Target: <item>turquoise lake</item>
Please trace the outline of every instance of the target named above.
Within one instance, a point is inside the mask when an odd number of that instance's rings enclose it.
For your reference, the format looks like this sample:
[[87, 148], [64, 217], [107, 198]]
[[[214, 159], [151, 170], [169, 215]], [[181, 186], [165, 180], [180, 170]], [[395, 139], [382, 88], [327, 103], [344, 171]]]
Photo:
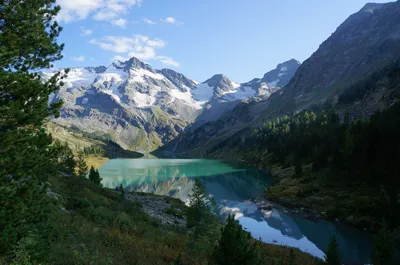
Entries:
[[274, 207], [271, 211], [259, 210], [253, 199], [262, 197], [266, 187], [272, 183], [267, 171], [261, 171], [255, 168], [216, 160], [194, 159], [113, 159], [105, 163], [99, 170], [102, 178], [102, 184], [112, 189], [121, 184], [128, 190], [164, 195], [180, 199], [186, 203], [196, 177], [203, 182], [208, 193], [214, 197], [218, 205], [218, 213], [222, 218], [232, 213], [247, 231], [251, 232], [252, 236], [265, 242], [281, 245], [285, 245], [298, 248], [315, 256], [323, 258], [331, 237], [335, 235], [339, 244], [342, 260], [347, 264], [366, 264], [370, 263], [371, 239], [368, 234], [350, 227], [323, 220], [308, 220], [288, 211], [282, 207]]

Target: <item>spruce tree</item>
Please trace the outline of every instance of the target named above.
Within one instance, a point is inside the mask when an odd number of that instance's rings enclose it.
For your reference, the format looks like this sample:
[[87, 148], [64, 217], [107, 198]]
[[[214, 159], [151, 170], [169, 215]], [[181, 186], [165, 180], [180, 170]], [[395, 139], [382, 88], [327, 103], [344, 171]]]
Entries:
[[120, 195], [120, 197], [121, 201], [125, 199], [125, 191], [123, 186], [122, 183], [121, 183], [119, 187]]
[[88, 168], [86, 163], [84, 159], [84, 152], [82, 151], [78, 153], [77, 162], [76, 160], [77, 172], [77, 176], [82, 178], [86, 178], [88, 172]]
[[101, 185], [101, 183], [102, 177], [101, 179], [100, 174], [98, 170], [96, 170], [96, 175], [95, 182], [97, 185]]
[[93, 165], [90, 169], [89, 174], [89, 180], [93, 182], [98, 185], [102, 184], [101, 183], [102, 178], [101, 178], [98, 170], [94, 169]]
[[261, 264], [260, 255], [257, 246], [258, 242], [254, 240], [251, 243], [252, 239], [250, 233], [243, 230], [241, 225], [235, 220], [233, 216], [229, 216], [224, 227], [221, 231], [221, 238], [218, 246], [215, 250], [212, 257], [212, 264], [219, 265], [254, 265]]
[[[53, 0], [30, 0], [28, 1], [0, 1], [0, 158], [0, 256], [13, 256], [12, 248], [20, 243], [27, 235], [30, 230], [38, 241], [46, 240], [48, 226], [47, 221], [52, 208], [46, 193], [48, 188], [45, 182], [50, 175], [59, 174], [61, 161], [59, 156], [60, 146], [55, 146], [51, 136], [44, 130], [44, 123], [49, 117], [58, 115], [58, 110], [62, 102], [53, 103], [49, 106], [47, 102], [50, 94], [56, 92], [62, 84], [57, 82], [64, 77], [58, 73], [44, 83], [36, 70], [52, 67], [52, 62], [60, 60], [63, 46], [56, 43], [61, 29], [54, 20], [60, 9]], [[41, 251], [51, 244], [41, 243], [41, 249], [31, 249], [29, 255], [35, 259], [41, 255]]]
[[385, 221], [382, 225], [380, 230], [376, 236], [375, 241], [374, 254], [372, 258], [373, 260], [373, 264], [376, 265], [394, 265], [395, 263], [395, 250], [394, 246], [395, 246], [394, 238], [391, 231], [388, 229], [386, 224]]
[[93, 166], [92, 165], [89, 171], [89, 180], [93, 182], [95, 181], [96, 176], [96, 172]]
[[326, 254], [325, 260], [327, 265], [341, 265], [340, 258], [339, 250], [335, 235], [333, 236], [330, 242], [328, 250]]
[[215, 209], [216, 205], [214, 200], [208, 197], [206, 193], [205, 188], [201, 182], [196, 179], [192, 192], [189, 196], [189, 206], [187, 210], [187, 226], [194, 229], [193, 236], [193, 243], [197, 241], [199, 237], [205, 235], [215, 222]]

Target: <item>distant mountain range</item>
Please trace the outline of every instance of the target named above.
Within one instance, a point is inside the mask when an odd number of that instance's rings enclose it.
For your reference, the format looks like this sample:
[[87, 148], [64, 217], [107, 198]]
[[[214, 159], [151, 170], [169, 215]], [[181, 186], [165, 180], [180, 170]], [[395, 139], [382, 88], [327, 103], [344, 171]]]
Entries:
[[[205, 120], [202, 124], [188, 128], [176, 139], [160, 150], [169, 153], [193, 156], [213, 156], [222, 144], [226, 146], [236, 146], [238, 139], [245, 139], [244, 135], [250, 133], [266, 121], [288, 114], [292, 114], [308, 108], [329, 106], [343, 116], [346, 112], [351, 118], [364, 118], [391, 105], [400, 95], [400, 85], [394, 85], [388, 82], [387, 74], [391, 64], [400, 62], [400, 1], [383, 4], [368, 4], [344, 21], [330, 37], [320, 45], [317, 51], [298, 68], [293, 78], [280, 78], [285, 81], [282, 89], [272, 93], [267, 100], [240, 102], [210, 122]], [[276, 74], [271, 78], [266, 75], [263, 80], [271, 86], [279, 83], [274, 82]], [[347, 97], [347, 100], [339, 100]]]
[[[224, 104], [232, 106], [243, 100], [259, 100], [267, 98], [292, 78], [300, 63], [293, 59], [279, 65], [277, 69], [270, 71], [262, 79], [255, 79], [243, 84], [237, 84], [221, 74], [215, 75], [203, 83], [199, 83], [185, 76], [170, 69], [157, 70], [135, 58], [124, 62], [115, 61], [107, 67], [103, 66], [78, 68], [72, 68], [64, 81], [64, 85], [60, 91], [50, 96], [49, 103], [62, 99], [64, 103], [60, 118], [53, 120], [57, 123], [75, 130], [90, 133], [96, 136], [114, 140], [124, 148], [144, 152], [152, 151], [172, 140], [190, 124], [197, 122], [197, 117], [201, 120], [200, 124], [217, 118], [231, 108], [224, 108], [220, 106]], [[41, 72], [44, 79], [51, 77], [56, 72]], [[210, 118], [206, 115], [211, 113], [219, 113]]]
[[[135, 58], [124, 62], [116, 61], [107, 67], [102, 66], [72, 69], [62, 89], [49, 100], [63, 99], [65, 103], [61, 111], [61, 117], [54, 122], [71, 128], [114, 140], [124, 148], [144, 152], [149, 152], [164, 146], [160, 151], [196, 156], [207, 156], [217, 149], [220, 143], [228, 141], [235, 135], [237, 139], [242, 134], [247, 133], [271, 119], [316, 106], [333, 106], [338, 113], [349, 113], [351, 117], [366, 117], [391, 105], [397, 97], [397, 88], [388, 85], [382, 70], [400, 59], [400, 1], [384, 4], [368, 4], [341, 24], [331, 36], [321, 44], [317, 51], [302, 64], [293, 59], [279, 65], [261, 78], [256, 78], [246, 83], [238, 84], [222, 74], [217, 74], [201, 83], [197, 82], [169, 69], [156, 70]], [[43, 78], [47, 78], [54, 73], [42, 73]], [[371, 86], [379, 88], [371, 90]], [[344, 96], [349, 98], [343, 101]]]

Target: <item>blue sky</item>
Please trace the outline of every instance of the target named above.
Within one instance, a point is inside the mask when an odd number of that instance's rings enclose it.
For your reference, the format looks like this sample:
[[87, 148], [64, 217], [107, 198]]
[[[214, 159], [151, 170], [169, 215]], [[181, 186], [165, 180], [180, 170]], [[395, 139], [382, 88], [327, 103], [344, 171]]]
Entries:
[[[109, 65], [116, 57], [121, 59], [135, 56], [158, 69], [171, 68], [199, 81], [203, 81], [215, 74], [222, 73], [237, 82], [245, 82], [257, 77], [274, 68], [278, 63], [294, 58], [300, 61], [306, 60], [318, 47], [348, 16], [362, 8], [369, 1], [361, 0], [57, 0], [63, 9], [58, 19], [64, 28], [59, 41], [65, 43], [64, 59], [56, 64], [56, 67], [67, 67]], [[376, 0], [374, 2], [384, 3], [390, 1]]]

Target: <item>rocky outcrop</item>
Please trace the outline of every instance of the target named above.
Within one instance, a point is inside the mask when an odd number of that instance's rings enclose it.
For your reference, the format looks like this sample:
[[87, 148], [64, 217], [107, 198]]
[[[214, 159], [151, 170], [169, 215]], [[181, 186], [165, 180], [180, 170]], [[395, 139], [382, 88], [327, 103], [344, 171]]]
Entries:
[[169, 201], [174, 199], [167, 198], [159, 196], [130, 193], [125, 194], [125, 199], [139, 203], [142, 207], [143, 211], [150, 216], [158, 220], [163, 224], [182, 227], [186, 227], [186, 216], [184, 207], [183, 202], [181, 207], [176, 207]]

